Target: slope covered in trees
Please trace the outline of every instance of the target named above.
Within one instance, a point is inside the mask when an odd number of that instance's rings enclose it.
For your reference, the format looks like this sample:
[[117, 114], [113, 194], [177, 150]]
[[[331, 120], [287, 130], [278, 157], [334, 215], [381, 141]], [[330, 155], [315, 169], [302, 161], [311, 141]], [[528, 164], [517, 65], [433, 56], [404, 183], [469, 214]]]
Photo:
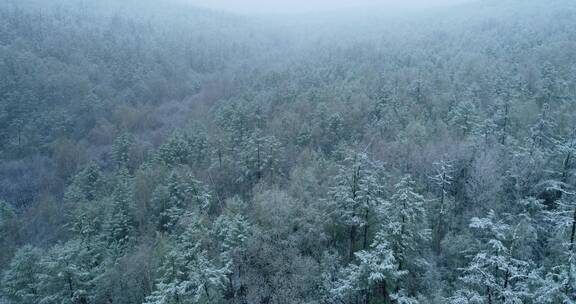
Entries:
[[151, 304], [196, 303], [576, 303], [576, 3], [567, 0], [481, 1], [457, 7], [407, 13], [400, 18], [378, 12], [327, 16], [277, 17], [245, 17], [192, 7], [181, 2], [135, 1], [1, 1], [0, 7], [0, 303], [142, 303]]

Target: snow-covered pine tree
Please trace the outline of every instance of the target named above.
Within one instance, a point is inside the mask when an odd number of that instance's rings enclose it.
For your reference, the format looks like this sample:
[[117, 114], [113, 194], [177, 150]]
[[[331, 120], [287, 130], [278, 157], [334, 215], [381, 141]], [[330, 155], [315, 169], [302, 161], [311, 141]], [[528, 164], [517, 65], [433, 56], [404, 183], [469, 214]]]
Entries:
[[242, 171], [237, 181], [241, 183], [247, 183], [248, 186], [258, 182], [264, 177], [273, 179], [277, 176], [281, 175], [281, 161], [279, 157], [281, 153], [281, 146], [279, 141], [273, 136], [265, 136], [260, 129], [256, 129], [247, 139], [242, 146], [239, 157], [236, 161], [236, 166]]
[[188, 212], [193, 210], [200, 213], [206, 212], [210, 206], [210, 195], [203, 185], [188, 173], [184, 172], [175, 171], [169, 174], [167, 184], [159, 189], [155, 195], [154, 201], [155, 201], [159, 210], [159, 228], [164, 231], [173, 231], [182, 217]]
[[465, 287], [464, 291], [458, 292], [451, 298], [451, 303], [464, 303], [465, 298], [481, 299], [482, 303], [504, 303], [508, 304], [519, 303], [525, 303], [532, 295], [529, 288], [529, 278], [531, 266], [531, 260], [518, 259], [516, 244], [521, 237], [518, 233], [518, 224], [509, 225], [496, 217], [494, 211], [490, 211], [486, 218], [472, 218], [470, 227], [478, 232], [477, 236], [481, 242], [480, 246], [463, 272], [461, 280]]
[[345, 270], [346, 277], [333, 292], [343, 294], [350, 293], [356, 296], [360, 296], [364, 303], [370, 303], [374, 300], [388, 303], [395, 298], [401, 296], [396, 286], [398, 278], [406, 272], [398, 269], [398, 264], [383, 231], [379, 231], [376, 235], [370, 249], [360, 251], [355, 253], [357, 262], [349, 265]]
[[538, 117], [536, 122], [530, 129], [530, 149], [531, 153], [543, 153], [545, 157], [549, 157], [553, 150], [556, 145], [556, 140], [554, 135], [554, 131], [556, 126], [551, 116], [550, 110], [550, 106], [547, 102], [542, 106], [542, 110]]
[[103, 227], [109, 244], [114, 244], [122, 246], [126, 244], [129, 240], [130, 235], [133, 233], [135, 224], [134, 215], [134, 192], [132, 179], [128, 174], [127, 169], [120, 169], [115, 177], [116, 181], [116, 187], [109, 201], [110, 205]]
[[191, 219], [191, 221], [183, 233], [176, 239], [174, 244], [167, 254], [161, 269], [161, 275], [156, 284], [155, 289], [151, 295], [147, 297], [145, 304], [167, 304], [180, 303], [184, 304], [201, 303], [215, 303], [222, 297], [225, 287], [226, 277], [229, 273], [228, 264], [218, 265], [217, 261], [211, 260], [203, 244], [202, 235], [206, 236], [207, 232], [198, 221], [198, 219]]
[[40, 301], [39, 283], [40, 275], [39, 270], [40, 262], [43, 252], [39, 249], [26, 245], [17, 250], [8, 268], [3, 273], [1, 286], [3, 295], [16, 303], [29, 304], [36, 304]]
[[251, 233], [251, 227], [248, 221], [240, 214], [235, 214], [228, 212], [218, 217], [214, 223], [214, 231], [218, 240], [218, 244], [222, 247], [220, 249], [221, 261], [228, 266], [229, 271], [227, 275], [228, 282], [226, 292], [228, 297], [234, 299], [243, 297], [244, 285], [242, 274], [242, 266], [246, 258], [245, 254], [246, 248], [246, 242]]
[[433, 244], [432, 249], [439, 255], [441, 251], [441, 243], [446, 231], [444, 223], [448, 207], [447, 204], [447, 197], [449, 188], [452, 184], [453, 178], [453, 166], [451, 162], [443, 159], [434, 163], [435, 174], [429, 177], [437, 186], [440, 193], [440, 198], [435, 217], [435, 224], [433, 228], [432, 243]]
[[112, 146], [112, 159], [116, 164], [118, 168], [128, 168], [130, 160], [131, 152], [132, 147], [134, 143], [134, 139], [127, 133], [123, 133], [115, 140]]
[[472, 95], [469, 91], [461, 100], [456, 103], [448, 114], [449, 118], [448, 123], [456, 129], [455, 133], [460, 136], [465, 137], [472, 134], [478, 127], [480, 120], [478, 112], [477, 106]]
[[405, 289], [404, 297], [410, 298], [416, 295], [416, 285], [418, 280], [414, 279], [417, 274], [421, 272], [425, 262], [424, 258], [426, 249], [429, 245], [430, 236], [430, 232], [426, 225], [427, 221], [426, 211], [424, 207], [425, 201], [424, 197], [415, 190], [415, 182], [410, 175], [405, 175], [395, 186], [395, 191], [391, 198], [382, 205], [379, 211], [380, 217], [382, 223], [382, 232], [386, 237], [389, 243], [395, 258], [397, 265], [399, 271], [407, 271], [407, 275], [402, 278], [396, 287], [396, 292]]
[[60, 245], [53, 246], [42, 258], [40, 262], [41, 273], [39, 276], [39, 285], [38, 289], [41, 296], [38, 302], [40, 304], [56, 303], [79, 304], [85, 304], [90, 303], [94, 290], [94, 280], [97, 276], [99, 272], [95, 260], [97, 256], [94, 251], [90, 250], [85, 243], [78, 240], [73, 240]]
[[348, 230], [349, 238], [349, 259], [352, 260], [357, 247], [358, 233], [358, 229], [362, 229], [362, 248], [367, 250], [369, 243], [369, 229], [370, 221], [375, 212], [375, 208], [382, 204], [384, 191], [381, 181], [383, 177], [382, 167], [379, 163], [371, 161], [365, 153], [355, 153], [353, 152], [348, 154], [339, 166], [339, 173], [334, 177], [335, 185], [330, 191], [330, 199], [329, 203], [331, 211], [337, 222], [342, 225]]

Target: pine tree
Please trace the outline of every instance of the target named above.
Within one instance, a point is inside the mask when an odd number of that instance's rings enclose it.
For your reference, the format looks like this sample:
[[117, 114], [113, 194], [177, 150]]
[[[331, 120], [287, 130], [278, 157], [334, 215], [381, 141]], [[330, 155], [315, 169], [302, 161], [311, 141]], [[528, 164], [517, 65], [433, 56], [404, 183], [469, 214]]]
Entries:
[[561, 162], [559, 167], [560, 179], [563, 189], [567, 189], [569, 188], [568, 184], [569, 180], [574, 174], [573, 170], [573, 166], [574, 158], [576, 154], [576, 129], [574, 129], [570, 135], [566, 138], [557, 141], [557, 145], [556, 149], [560, 155]]
[[381, 185], [381, 180], [383, 177], [382, 169], [378, 163], [370, 161], [365, 153], [350, 153], [339, 166], [339, 170], [338, 174], [334, 179], [336, 184], [329, 192], [331, 199], [329, 203], [337, 222], [344, 226], [348, 230], [349, 236], [349, 259], [353, 259], [356, 249], [359, 227], [363, 230], [363, 237], [362, 248], [367, 249], [368, 245], [370, 220], [374, 212], [376, 207], [382, 203], [383, 189]]
[[395, 191], [391, 198], [380, 208], [380, 213], [383, 223], [384, 234], [387, 235], [400, 271], [407, 270], [412, 271], [418, 268], [418, 263], [421, 253], [423, 245], [427, 243], [429, 239], [429, 231], [426, 227], [426, 214], [424, 206], [425, 202], [424, 197], [416, 192], [415, 187], [415, 181], [408, 175], [402, 178], [395, 186]]
[[29, 245], [26, 245], [18, 249], [8, 268], [3, 274], [1, 287], [4, 295], [9, 299], [17, 303], [28, 304], [35, 304], [39, 302], [40, 296], [39, 288], [40, 278], [39, 268], [42, 255], [42, 251]]
[[229, 214], [219, 215], [214, 224], [217, 239], [219, 244], [221, 244], [221, 261], [228, 266], [229, 271], [227, 275], [228, 282], [227, 287], [227, 293], [228, 297], [234, 299], [239, 298], [243, 298], [245, 289], [242, 271], [242, 264], [246, 258], [246, 242], [251, 234], [251, 227], [247, 220], [241, 214]]
[[[487, 218], [472, 218], [470, 227], [477, 230], [482, 243], [478, 251], [472, 258], [469, 264], [463, 271], [462, 282], [467, 288], [467, 293], [488, 303], [523, 303], [532, 296], [528, 287], [529, 272], [531, 261], [517, 258], [516, 245], [520, 236], [517, 230], [517, 226], [511, 226], [497, 219], [494, 212], [490, 211]], [[452, 298], [453, 304], [463, 300], [461, 293]]]
[[398, 265], [396, 260], [385, 235], [380, 231], [376, 235], [370, 249], [360, 251], [355, 253], [357, 263], [351, 263], [344, 271], [344, 278], [339, 281], [330, 291], [336, 298], [343, 299], [353, 296], [360, 296], [364, 303], [371, 303], [372, 300], [383, 301], [383, 303], [390, 303], [391, 299], [395, 298], [397, 294], [391, 295], [398, 278], [406, 272], [398, 270]]
[[452, 185], [453, 177], [452, 178], [453, 171], [453, 167], [451, 163], [442, 159], [440, 162], [434, 162], [435, 174], [429, 178], [437, 185], [440, 191], [440, 199], [436, 216], [436, 223], [433, 230], [433, 250], [439, 255], [441, 251], [441, 242], [446, 232], [444, 223], [448, 206], [447, 205], [447, 196], [449, 187]]
[[94, 262], [95, 256], [93, 251], [88, 251], [86, 246], [82, 242], [73, 240], [61, 245], [57, 245], [51, 248], [47, 253], [40, 261], [41, 273], [39, 276], [39, 283], [38, 287], [41, 297], [38, 303], [45, 304], [52, 303], [89, 304], [94, 291], [94, 286], [93, 281], [98, 274]]
[[281, 161], [280, 157], [282, 150], [279, 141], [273, 136], [264, 136], [258, 128], [247, 139], [242, 146], [239, 157], [236, 161], [236, 167], [240, 169], [240, 175], [237, 180], [238, 182], [252, 185], [265, 177], [273, 179], [282, 174]]
[[550, 108], [549, 104], [543, 104], [542, 110], [535, 125], [531, 127], [530, 132], [530, 137], [531, 153], [538, 152], [544, 153], [546, 155], [550, 155], [553, 149], [556, 144], [556, 140], [553, 135], [554, 133], [555, 125], [551, 117]]
[[133, 232], [135, 223], [134, 216], [134, 192], [132, 179], [124, 168], [116, 175], [116, 187], [110, 200], [109, 212], [103, 225], [106, 234], [106, 238], [110, 244], [114, 244], [122, 246], [128, 243], [130, 236]]
[[126, 168], [130, 165], [131, 157], [131, 150], [134, 143], [134, 139], [127, 133], [124, 133], [118, 137], [114, 142], [112, 148], [112, 158], [118, 168]]
[[104, 179], [101, 172], [99, 166], [95, 162], [91, 162], [91, 163], [78, 173], [74, 178], [73, 184], [81, 190], [84, 197], [87, 201], [92, 201], [98, 196], [104, 185]]
[[480, 121], [477, 107], [472, 97], [468, 96], [456, 103], [456, 104], [451, 110], [449, 114], [449, 124], [456, 128], [457, 134], [463, 137], [473, 134], [477, 129]]
[[572, 196], [566, 195], [560, 199], [555, 209], [547, 214], [553, 229], [548, 248], [551, 253], [549, 256], [549, 263], [553, 265], [541, 279], [540, 283], [543, 301], [545, 295], [547, 295], [546, 302], [550, 302], [554, 299], [561, 299], [564, 301], [558, 303], [576, 303], [576, 205]]
[[214, 303], [220, 299], [224, 289], [226, 277], [228, 273], [228, 265], [218, 266], [209, 258], [206, 250], [202, 248], [202, 242], [199, 236], [202, 232], [197, 224], [194, 223], [188, 226], [184, 233], [177, 239], [176, 243], [168, 253], [161, 269], [162, 274], [155, 287], [155, 291], [146, 299], [146, 304], [199, 303]]
[[495, 107], [496, 108], [493, 120], [496, 126], [496, 134], [498, 135], [500, 144], [506, 145], [508, 137], [510, 136], [510, 130], [512, 129], [511, 122], [511, 111], [512, 103], [509, 97], [505, 97], [497, 100]]
[[174, 230], [182, 217], [190, 211], [193, 210], [200, 212], [207, 212], [210, 206], [210, 195], [201, 183], [188, 174], [183, 174], [173, 171], [168, 178], [167, 185], [163, 188], [161, 192], [156, 192], [154, 200], [159, 208], [159, 229], [170, 232]]
[[180, 133], [176, 133], [170, 137], [167, 142], [160, 147], [158, 153], [158, 158], [164, 163], [168, 165], [189, 164], [189, 159], [193, 153], [193, 149], [187, 137]]

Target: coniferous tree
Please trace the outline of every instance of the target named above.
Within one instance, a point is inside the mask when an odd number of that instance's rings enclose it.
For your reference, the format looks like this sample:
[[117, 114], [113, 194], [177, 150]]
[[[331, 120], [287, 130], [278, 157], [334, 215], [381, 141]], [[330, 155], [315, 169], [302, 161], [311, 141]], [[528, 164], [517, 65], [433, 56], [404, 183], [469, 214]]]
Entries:
[[387, 236], [390, 243], [390, 247], [398, 264], [398, 271], [405, 271], [408, 273], [400, 279], [396, 286], [396, 293], [403, 289], [407, 292], [401, 296], [411, 298], [416, 296], [417, 290], [417, 273], [421, 273], [426, 265], [425, 256], [424, 252], [429, 245], [430, 234], [427, 224], [427, 217], [424, 205], [425, 201], [423, 196], [415, 191], [415, 181], [408, 175], [403, 177], [394, 187], [395, 189], [393, 195], [382, 206], [379, 211], [382, 224], [382, 233]]
[[464, 293], [459, 293], [451, 299], [454, 304], [464, 301], [463, 296], [472, 297], [488, 303], [521, 303], [531, 298], [528, 281], [532, 261], [519, 258], [516, 246], [520, 237], [516, 229], [517, 225], [509, 225], [498, 219], [493, 211], [490, 211], [487, 218], [472, 218], [470, 227], [479, 231], [479, 238], [482, 242], [478, 251], [472, 258], [469, 265], [463, 271], [462, 281], [468, 290]]
[[3, 273], [2, 282], [2, 290], [4, 295], [15, 302], [26, 304], [39, 303], [40, 297], [40, 293], [39, 286], [41, 277], [39, 272], [40, 262], [43, 252], [39, 249], [26, 245], [19, 249], [15, 254], [7, 270]]
[[435, 175], [431, 176], [431, 180], [437, 185], [440, 191], [440, 198], [438, 207], [435, 217], [436, 217], [433, 232], [433, 249], [438, 255], [441, 251], [441, 242], [446, 232], [445, 223], [445, 218], [449, 208], [447, 200], [448, 190], [453, 181], [453, 167], [451, 163], [442, 159], [441, 161], [434, 163], [435, 171]]
[[332, 213], [338, 223], [344, 226], [348, 232], [349, 238], [349, 259], [352, 259], [357, 248], [357, 244], [359, 233], [362, 233], [362, 248], [367, 249], [368, 246], [370, 221], [374, 214], [376, 206], [382, 205], [383, 189], [380, 183], [383, 177], [381, 169], [378, 164], [369, 160], [367, 155], [363, 153], [352, 153], [347, 156], [339, 167], [338, 175], [334, 179], [336, 185], [331, 189], [329, 194], [331, 198], [329, 204], [332, 209]]

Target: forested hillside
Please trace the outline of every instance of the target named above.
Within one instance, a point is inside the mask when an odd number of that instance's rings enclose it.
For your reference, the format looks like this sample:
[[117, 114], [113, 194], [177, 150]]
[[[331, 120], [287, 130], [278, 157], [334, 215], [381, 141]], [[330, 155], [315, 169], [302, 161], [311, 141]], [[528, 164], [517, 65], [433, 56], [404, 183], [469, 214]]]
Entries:
[[576, 2], [569, 0], [488, 0], [452, 7], [404, 12], [401, 16], [379, 11], [324, 15], [278, 16], [244, 16], [194, 7], [182, 1], [154, 1], [6, 0], [0, 2], [0, 303], [84, 304], [293, 303], [390, 304], [442, 303], [461, 304], [576, 304]]

